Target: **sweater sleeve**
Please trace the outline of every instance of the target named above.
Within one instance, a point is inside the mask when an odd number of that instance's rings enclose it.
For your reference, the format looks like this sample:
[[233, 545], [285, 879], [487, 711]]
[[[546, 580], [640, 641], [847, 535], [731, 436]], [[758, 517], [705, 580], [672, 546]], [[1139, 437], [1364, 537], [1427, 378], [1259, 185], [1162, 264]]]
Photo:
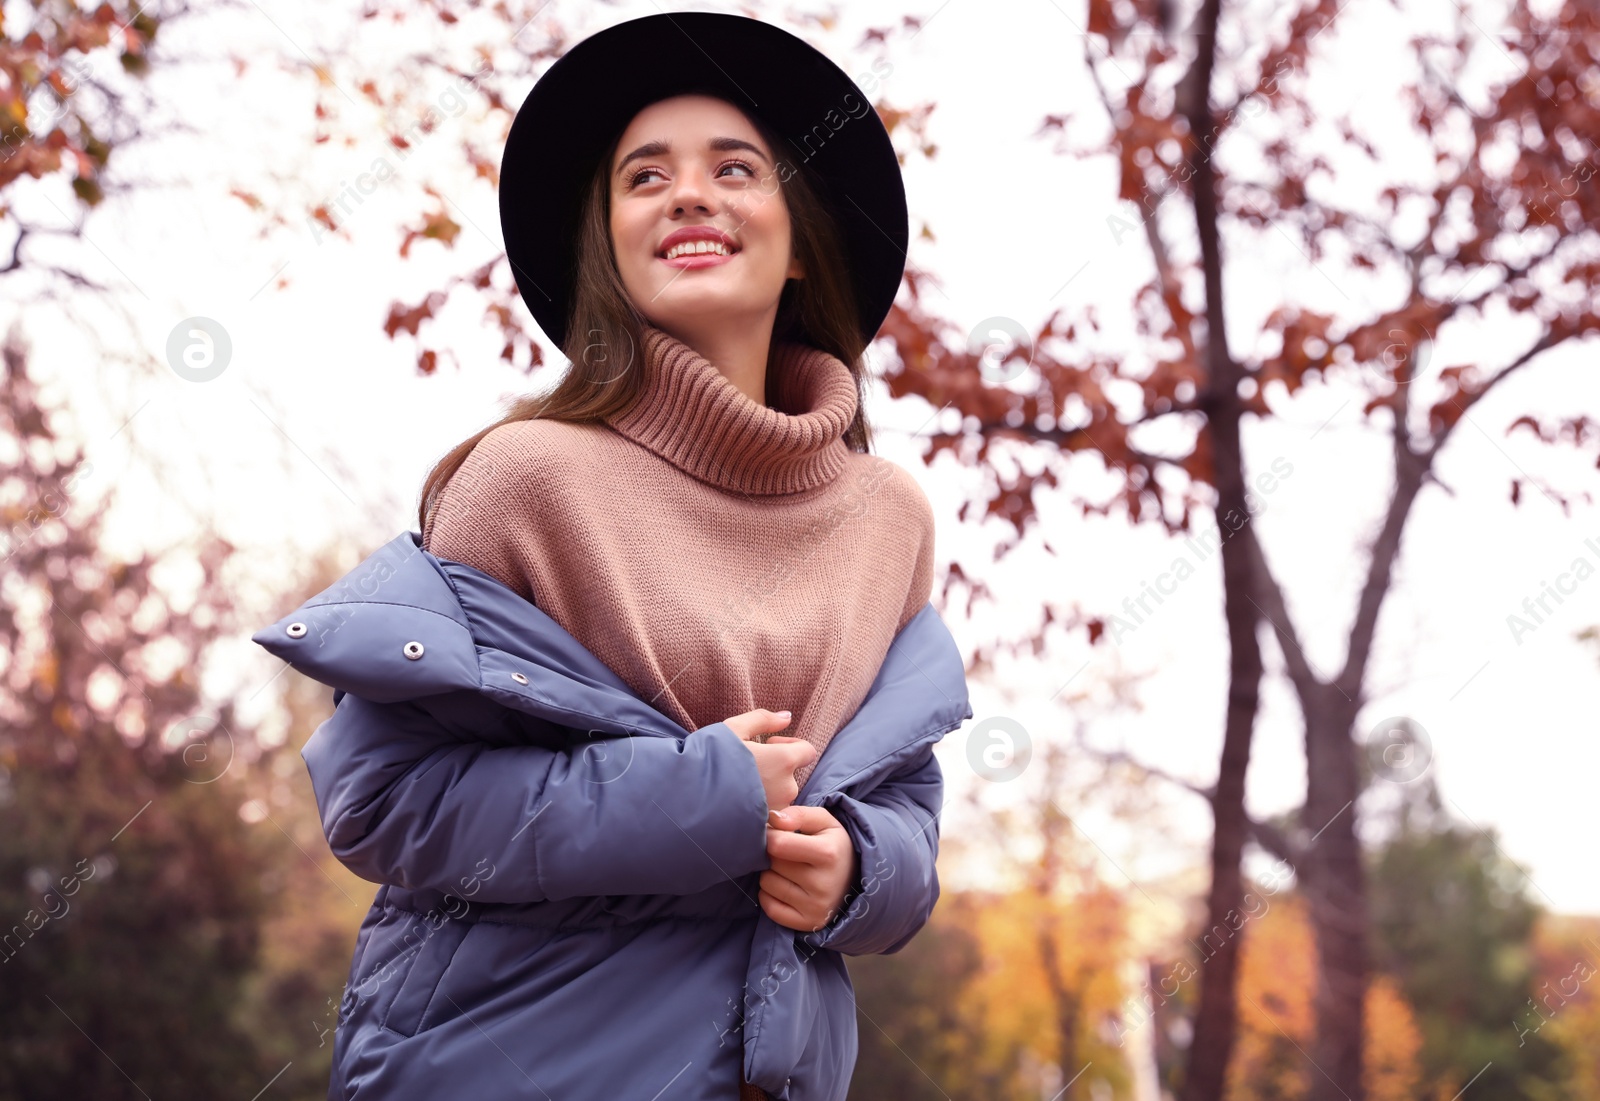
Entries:
[[483, 437], [453, 474], [435, 504], [423, 534], [423, 548], [435, 556], [475, 567], [513, 589], [523, 598], [535, 603], [532, 578], [512, 536], [530, 512], [537, 516], [542, 482], [538, 449], [533, 446], [534, 423], [516, 422], [498, 427]]

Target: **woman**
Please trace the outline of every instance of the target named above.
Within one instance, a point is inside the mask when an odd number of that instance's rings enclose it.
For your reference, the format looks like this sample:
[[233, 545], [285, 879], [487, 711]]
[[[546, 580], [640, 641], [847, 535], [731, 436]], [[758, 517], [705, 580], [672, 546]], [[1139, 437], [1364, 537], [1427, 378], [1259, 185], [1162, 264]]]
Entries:
[[[385, 884], [360, 934], [336, 1047], [331, 1097], [376, 1096], [391, 1088], [513, 1089], [549, 1096], [842, 1099], [855, 1058], [854, 1008], [839, 952], [898, 951], [932, 910], [941, 784], [931, 745], [970, 714], [959, 659], [931, 607], [932, 513], [907, 473], [868, 454], [859, 357], [892, 302], [904, 259], [905, 215], [897, 162], [878, 119], [853, 113], [860, 89], [800, 39], [743, 17], [679, 13], [626, 22], [583, 42], [549, 70], [517, 116], [502, 165], [501, 202], [508, 254], [525, 301], [573, 365], [553, 392], [525, 400], [443, 459], [423, 488], [420, 549], [409, 532], [359, 567], [362, 592], [344, 580], [256, 639], [341, 691], [336, 714], [303, 749], [333, 851], [363, 876]], [[493, 1077], [444, 1034], [491, 1043], [528, 1081]], [[393, 632], [415, 669], [395, 669]], [[796, 133], [815, 146], [795, 163]], [[841, 103], [837, 124], [818, 106]]]

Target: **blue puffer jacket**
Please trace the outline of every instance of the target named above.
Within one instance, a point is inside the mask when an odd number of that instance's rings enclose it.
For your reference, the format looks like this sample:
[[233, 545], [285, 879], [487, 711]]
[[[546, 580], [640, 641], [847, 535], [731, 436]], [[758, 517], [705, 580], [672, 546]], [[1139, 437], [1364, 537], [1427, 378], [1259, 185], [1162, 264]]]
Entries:
[[329, 588], [251, 638], [307, 675], [334, 687], [334, 711], [302, 747], [329, 846], [344, 865], [380, 887], [359, 931], [334, 1042], [330, 1100], [468, 1097], [640, 1101], [736, 1101], [740, 1071], [779, 1101], [844, 1101], [858, 1051], [853, 989], [842, 956], [899, 951], [926, 922], [940, 892], [935, 871], [943, 784], [933, 745], [972, 715], [960, 652], [930, 603], [896, 636], [862, 706], [826, 747], [797, 802], [825, 807], [846, 826], [860, 855], [861, 876], [840, 915], [815, 934], [781, 927], [755, 901], [765, 853], [767, 803], [753, 756], [724, 721], [687, 731], [653, 708], [543, 611], [479, 569], [431, 555], [413, 530], [394, 538]]

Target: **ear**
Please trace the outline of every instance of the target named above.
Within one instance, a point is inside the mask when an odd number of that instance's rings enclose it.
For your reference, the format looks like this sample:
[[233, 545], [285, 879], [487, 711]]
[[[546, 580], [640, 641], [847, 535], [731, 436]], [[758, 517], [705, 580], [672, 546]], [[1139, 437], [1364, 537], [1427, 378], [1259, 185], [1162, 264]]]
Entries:
[[786, 276], [788, 278], [797, 279], [801, 279], [805, 277], [804, 266], [798, 257], [792, 257]]

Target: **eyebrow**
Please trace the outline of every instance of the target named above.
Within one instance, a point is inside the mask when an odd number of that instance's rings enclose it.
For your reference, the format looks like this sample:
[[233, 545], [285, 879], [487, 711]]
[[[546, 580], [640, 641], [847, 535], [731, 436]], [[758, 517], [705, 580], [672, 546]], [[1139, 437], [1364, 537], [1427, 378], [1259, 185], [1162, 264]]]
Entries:
[[[653, 140], [636, 148], [621, 159], [613, 175], [621, 175], [624, 169], [633, 161], [641, 158], [671, 155], [671, 143], [660, 140]], [[711, 150], [721, 152], [739, 150], [748, 151], [770, 164], [770, 160], [758, 147], [744, 140], [732, 137], [715, 137], [708, 142], [708, 146]]]

